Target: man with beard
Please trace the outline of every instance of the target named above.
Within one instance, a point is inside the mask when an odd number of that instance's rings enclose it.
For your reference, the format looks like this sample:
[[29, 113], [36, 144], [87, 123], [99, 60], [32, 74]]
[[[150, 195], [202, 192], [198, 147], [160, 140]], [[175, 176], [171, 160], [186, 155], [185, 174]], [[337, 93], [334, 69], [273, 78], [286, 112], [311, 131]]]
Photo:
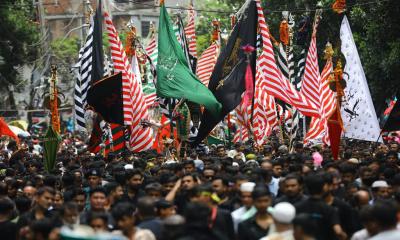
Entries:
[[231, 211], [233, 210], [233, 206], [232, 202], [227, 193], [228, 193], [229, 181], [226, 176], [218, 175], [216, 176], [215, 176], [212, 182], [212, 187], [214, 192], [216, 193], [220, 200], [219, 204], [220, 208], [222, 208]]
[[107, 183], [104, 187], [108, 197], [107, 202], [107, 209], [110, 209], [120, 201], [124, 193], [123, 190], [122, 186], [116, 182], [109, 182], [111, 183]]
[[35, 197], [35, 205], [31, 210], [20, 217], [17, 224], [19, 228], [21, 228], [27, 226], [32, 222], [36, 220], [41, 220], [45, 218], [50, 218], [54, 216], [53, 212], [49, 210], [53, 203], [54, 199], [55, 192], [53, 188], [49, 187], [43, 187], [37, 190]]
[[132, 203], [136, 205], [137, 201], [137, 199], [145, 195], [144, 191], [139, 188], [141, 187], [143, 180], [143, 174], [137, 169], [130, 169], [126, 171], [126, 188], [124, 194], [121, 199], [121, 202], [126, 201]]
[[171, 191], [167, 194], [165, 198], [167, 201], [174, 202], [178, 209], [178, 213], [182, 213], [184, 210], [186, 205], [189, 201], [188, 194], [188, 192], [196, 186], [198, 185], [199, 181], [199, 180], [198, 176], [194, 173], [187, 173], [180, 179], [175, 183], [175, 185]]
[[303, 182], [301, 177], [297, 175], [293, 174], [290, 174], [285, 177], [284, 182], [284, 188], [283, 193], [284, 195], [276, 200], [276, 203], [284, 202], [288, 202], [294, 205], [302, 202], [306, 200], [307, 198], [303, 193]]
[[89, 224], [90, 215], [94, 213], [103, 213], [107, 215], [108, 219], [108, 223], [107, 223], [110, 229], [112, 229], [114, 225], [114, 222], [111, 215], [106, 209], [107, 195], [105, 190], [101, 187], [97, 187], [93, 189], [91, 189], [89, 200], [90, 204], [90, 210], [86, 210], [81, 213], [80, 218], [80, 223], [83, 224]]

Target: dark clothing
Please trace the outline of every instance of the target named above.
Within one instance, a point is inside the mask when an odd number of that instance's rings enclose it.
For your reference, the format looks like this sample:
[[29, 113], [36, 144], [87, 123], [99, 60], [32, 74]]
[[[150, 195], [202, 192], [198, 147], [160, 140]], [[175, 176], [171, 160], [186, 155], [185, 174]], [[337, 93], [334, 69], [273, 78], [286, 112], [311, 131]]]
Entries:
[[189, 202], [188, 193], [187, 191], [180, 191], [176, 196], [174, 202], [177, 207], [177, 213], [182, 215], [185, 210], [187, 203]]
[[218, 208], [217, 209], [216, 217], [213, 220], [213, 214], [211, 217], [211, 229], [216, 232], [225, 235], [230, 239], [234, 239], [234, 231], [233, 222], [231, 214], [231, 212], [224, 209]]
[[218, 232], [216, 232], [206, 226], [196, 226], [195, 224], [191, 224], [187, 226], [186, 226], [183, 232], [182, 237], [176, 239], [181, 240], [232, 240], [231, 238], [227, 238], [225, 235]]
[[308, 199], [308, 197], [302, 194], [301, 194], [297, 196], [292, 198], [293, 197], [289, 197], [285, 195], [275, 200], [275, 204], [283, 202], [288, 202], [292, 204], [293, 205], [299, 204], [304, 201]]
[[258, 240], [263, 237], [264, 237], [268, 234], [269, 228], [265, 229], [261, 228], [257, 223], [256, 220], [256, 216], [253, 216], [253, 217], [243, 222], [239, 223], [238, 228], [238, 239], [241, 240]]
[[352, 236], [356, 230], [355, 228], [356, 228], [352, 213], [352, 209], [350, 205], [342, 200], [339, 199], [335, 197], [333, 202], [331, 206], [337, 209], [341, 225], [343, 229], [346, 233], [348, 236]]
[[141, 222], [136, 226], [140, 228], [141, 229], [147, 229], [149, 230], [155, 235], [156, 239], [161, 239], [162, 237], [163, 225], [161, 220], [156, 218], [150, 218], [152, 219], [147, 219]]
[[[17, 223], [18, 229], [20, 229], [26, 226], [27, 226], [34, 221], [38, 220], [35, 216], [35, 208], [30, 211], [20, 216]], [[46, 219], [47, 218], [54, 220], [55, 216], [56, 215], [54, 211], [46, 211], [44, 215]]]
[[9, 221], [3, 221], [5, 222], [0, 222], [0, 229], [1, 239], [3, 239], [12, 240], [17, 239], [18, 229], [17, 224]]
[[296, 210], [296, 214], [305, 213], [310, 215], [314, 222], [317, 227], [316, 229], [316, 236], [315, 234], [317, 240], [337, 240], [336, 235], [333, 230], [333, 226], [340, 223], [339, 219], [338, 214], [334, 207], [327, 205], [323, 200], [311, 197], [305, 201], [299, 203], [295, 205]]
[[145, 196], [145, 192], [141, 189], [138, 189], [133, 197], [130, 197], [127, 190], [125, 190], [124, 194], [118, 202], [127, 202], [131, 203], [135, 205], [137, 204], [137, 200], [142, 197]]

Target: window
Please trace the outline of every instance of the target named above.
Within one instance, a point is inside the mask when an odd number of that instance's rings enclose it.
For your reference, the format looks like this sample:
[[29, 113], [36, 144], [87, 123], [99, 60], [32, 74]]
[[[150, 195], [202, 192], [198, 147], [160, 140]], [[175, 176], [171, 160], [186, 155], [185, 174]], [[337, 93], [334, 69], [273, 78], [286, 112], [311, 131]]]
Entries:
[[141, 21], [141, 31], [142, 29], [141, 35], [144, 39], [145, 38], [148, 36], [150, 29], [150, 21]]

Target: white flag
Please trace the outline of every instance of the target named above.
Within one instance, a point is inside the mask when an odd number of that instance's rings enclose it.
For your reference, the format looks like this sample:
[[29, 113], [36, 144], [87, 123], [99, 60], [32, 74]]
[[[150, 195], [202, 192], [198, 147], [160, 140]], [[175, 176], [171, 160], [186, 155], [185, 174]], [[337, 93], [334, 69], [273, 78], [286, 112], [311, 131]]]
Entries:
[[340, 33], [341, 43], [342, 41], [341, 50], [346, 59], [346, 64], [344, 70], [349, 76], [345, 90], [345, 101], [342, 106], [341, 111], [344, 127], [344, 133], [345, 137], [368, 141], [377, 141], [380, 134], [380, 129], [375, 110], [371, 97], [366, 78], [359, 56], [348, 20], [346, 16], [344, 16], [341, 26]]

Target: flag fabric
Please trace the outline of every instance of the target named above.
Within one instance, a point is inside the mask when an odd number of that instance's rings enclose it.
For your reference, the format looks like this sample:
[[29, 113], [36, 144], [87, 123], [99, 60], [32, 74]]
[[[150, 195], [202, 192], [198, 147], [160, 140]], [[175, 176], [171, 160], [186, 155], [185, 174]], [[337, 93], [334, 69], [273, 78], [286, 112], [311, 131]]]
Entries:
[[211, 92], [201, 83], [191, 71], [186, 58], [176, 38], [171, 25], [171, 21], [164, 4], [163, 4], [160, 11], [158, 51], [159, 53], [157, 69], [157, 96], [168, 98], [185, 99], [201, 105], [204, 105], [206, 109], [215, 115], [219, 114], [221, 107], [220, 103], [215, 98]]
[[9, 127], [5, 121], [4, 120], [4, 119], [0, 117], [0, 136], [8, 136], [12, 138], [17, 142], [19, 142], [19, 139], [15, 134]]
[[[283, 77], [282, 74], [277, 67], [274, 55], [273, 48], [269, 31], [268, 27], [263, 16], [261, 20], [259, 17], [259, 27], [262, 35], [263, 41], [263, 49], [260, 58], [260, 66], [261, 70], [265, 75], [266, 81], [263, 81], [262, 88], [265, 88], [266, 92], [274, 97], [279, 99], [297, 108], [303, 115], [308, 116], [312, 116], [319, 117], [319, 112], [315, 105], [300, 92], [298, 92], [295, 88], [289, 81], [289, 80]], [[258, 0], [257, 0], [260, 10], [262, 11], [261, 5]]]
[[192, 71], [194, 74], [196, 70], [197, 59], [190, 53], [189, 44], [189, 40], [187, 37], [186, 33], [181, 16], [178, 13], [176, 24], [176, 29], [173, 28], [173, 30], [177, 36], [177, 39], [180, 44], [187, 61], [188, 66]]
[[103, 40], [103, 30], [102, 32], [103, 27], [102, 2], [101, 0], [100, 0], [97, 7], [93, 22], [93, 32], [92, 55], [92, 59], [91, 82], [93, 83], [102, 79], [104, 76], [105, 69], [104, 65], [104, 61]]
[[59, 143], [61, 142], [61, 138], [58, 133], [54, 130], [52, 126], [49, 126], [49, 127], [45, 136], [44, 141], [44, 165], [47, 172], [50, 173], [54, 168], [56, 160], [57, 150], [58, 152]]
[[274, 97], [267, 93], [265, 86], [268, 80], [264, 70], [264, 65], [267, 60], [266, 55], [262, 53], [262, 48], [263, 50], [266, 43], [265, 33], [267, 29], [262, 7], [260, 3], [256, 1], [257, 8], [258, 22], [258, 27], [260, 30], [260, 34], [258, 38], [262, 43], [258, 45], [261, 49], [261, 53], [258, 57], [256, 63], [256, 76], [255, 91], [253, 111], [252, 130], [256, 143], [260, 146], [264, 144], [267, 136], [271, 134], [273, 128], [278, 124], [276, 111], [277, 107]]
[[113, 123], [121, 125], [125, 124], [124, 123], [123, 109], [122, 96], [122, 75], [120, 71], [119, 73], [96, 82], [88, 91], [88, 97], [87, 101], [89, 106], [93, 107], [97, 113], [101, 115], [105, 121], [109, 123]]
[[196, 13], [192, 5], [190, 8], [188, 12], [188, 18], [189, 16], [188, 22], [185, 28], [186, 37], [188, 42], [189, 54], [195, 58], [197, 59], [197, 46], [195, 28], [195, 21]]
[[390, 113], [385, 124], [383, 128], [383, 131], [396, 131], [400, 130], [400, 101], [398, 97], [397, 100], [392, 108], [392, 109], [389, 110]]
[[244, 125], [239, 125], [234, 135], [233, 142], [234, 143], [244, 143], [248, 141], [249, 141], [249, 132], [247, 128], [248, 127], [242, 126]]
[[99, 153], [104, 145], [105, 154], [106, 156], [110, 152], [118, 153], [122, 152], [125, 148], [125, 144], [124, 127], [120, 125], [111, 123], [109, 126], [111, 128], [112, 138], [112, 145], [110, 140], [110, 136], [106, 137], [103, 133], [103, 129], [101, 128], [102, 122], [101, 116], [94, 120], [93, 129], [90, 140], [88, 144], [88, 150], [92, 153]]
[[[247, 64], [247, 58], [242, 48], [247, 45], [254, 47], [256, 46], [257, 26], [256, 6], [254, 1], [248, 0], [238, 12], [238, 20], [231, 33], [225, 48], [224, 48], [219, 56], [209, 83], [209, 88], [213, 93], [222, 105], [222, 112], [218, 115], [211, 115], [208, 110], [205, 111], [202, 117], [199, 133], [194, 144], [200, 143], [224, 117], [238, 106], [242, 100], [242, 95], [245, 90], [245, 76]], [[255, 68], [256, 52], [251, 52], [249, 60], [253, 71], [251, 72], [255, 73]]]
[[340, 35], [342, 44], [341, 50], [346, 59], [346, 64], [344, 70], [349, 76], [345, 90], [345, 101], [341, 108], [341, 112], [343, 120], [344, 130], [345, 137], [368, 141], [372, 141], [383, 140], [380, 136], [380, 129], [374, 106], [371, 97], [364, 71], [362, 66], [347, 17], [345, 15], [341, 24]]
[[152, 129], [144, 124], [144, 121], [148, 121], [149, 116], [147, 106], [145, 102], [145, 98], [143, 93], [140, 79], [136, 79], [132, 71], [132, 69], [117, 32], [109, 15], [105, 12], [105, 22], [111, 50], [111, 55], [114, 66], [114, 73], [122, 72], [122, 91], [123, 105], [124, 125], [128, 127], [129, 131], [129, 142], [127, 145], [130, 150], [136, 152], [144, 151], [151, 148], [153, 142]]
[[220, 49], [219, 43], [216, 41], [210, 45], [202, 54], [198, 60], [196, 73], [198, 77], [203, 84], [208, 87], [211, 75], [213, 71], [219, 55]]
[[[336, 103], [335, 94], [329, 87], [329, 81], [328, 79], [333, 69], [333, 65], [331, 59], [328, 59], [324, 68], [318, 81], [320, 98], [320, 111], [321, 117], [317, 118], [313, 117], [311, 120], [310, 127], [304, 139], [304, 143], [313, 142], [322, 142], [330, 146], [328, 125], [328, 120], [336, 109]], [[306, 79], [304, 79], [304, 83], [306, 83]]]
[[76, 74], [76, 78], [74, 94], [74, 107], [75, 113], [76, 125], [75, 129], [79, 131], [86, 131], [85, 109], [86, 105], [86, 98], [87, 92], [90, 86], [91, 81], [92, 61], [93, 25], [91, 22], [85, 42], [82, 48], [80, 49], [78, 62], [76, 65], [77, 69]]

